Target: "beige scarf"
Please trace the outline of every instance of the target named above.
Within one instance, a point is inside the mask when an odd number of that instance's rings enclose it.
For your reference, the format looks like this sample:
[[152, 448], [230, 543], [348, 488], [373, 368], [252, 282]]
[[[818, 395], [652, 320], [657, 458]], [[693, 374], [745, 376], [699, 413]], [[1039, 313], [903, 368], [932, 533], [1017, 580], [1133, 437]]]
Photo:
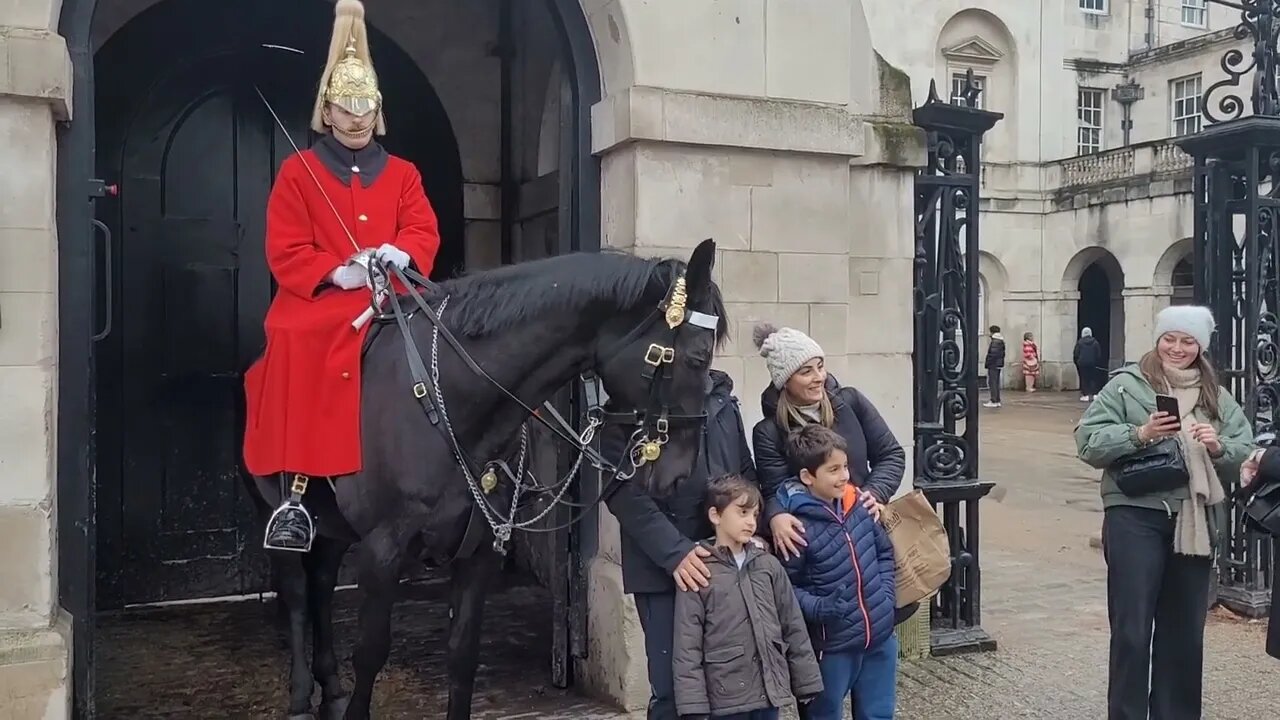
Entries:
[[1174, 540], [1174, 550], [1177, 554], [1208, 557], [1212, 552], [1208, 521], [1207, 508], [1224, 501], [1225, 494], [1212, 461], [1205, 446], [1193, 438], [1189, 430], [1193, 424], [1210, 421], [1199, 406], [1200, 388], [1200, 372], [1197, 368], [1179, 369], [1166, 366], [1165, 371], [1170, 393], [1178, 400], [1183, 429], [1179, 435], [1190, 478], [1189, 482], [1190, 498], [1184, 500], [1176, 521]]

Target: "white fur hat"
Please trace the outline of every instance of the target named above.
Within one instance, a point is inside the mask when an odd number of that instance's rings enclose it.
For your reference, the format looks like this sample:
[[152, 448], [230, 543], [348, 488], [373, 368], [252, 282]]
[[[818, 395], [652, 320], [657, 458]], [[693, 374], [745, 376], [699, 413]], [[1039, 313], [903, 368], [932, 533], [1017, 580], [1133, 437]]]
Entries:
[[1159, 312], [1156, 318], [1154, 337], [1157, 342], [1165, 334], [1171, 332], [1180, 332], [1191, 336], [1198, 342], [1203, 352], [1208, 350], [1211, 337], [1216, 327], [1216, 323], [1211, 311], [1207, 307], [1185, 305], [1167, 307]]
[[753, 340], [765, 361], [775, 388], [781, 390], [790, 378], [799, 368], [815, 358], [824, 357], [825, 353], [817, 342], [801, 331], [786, 327], [779, 329], [770, 324], [763, 323], [754, 327]]

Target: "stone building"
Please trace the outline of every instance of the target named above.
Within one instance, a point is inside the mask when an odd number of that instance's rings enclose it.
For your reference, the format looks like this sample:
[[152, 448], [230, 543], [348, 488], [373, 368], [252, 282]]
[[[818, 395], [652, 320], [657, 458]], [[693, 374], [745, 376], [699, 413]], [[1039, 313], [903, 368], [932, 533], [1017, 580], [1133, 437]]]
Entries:
[[[263, 43], [309, 49], [327, 40], [332, 14], [326, 0], [0, 0], [0, 292], [0, 464], [0, 716], [61, 719], [86, 702], [95, 608], [252, 592], [262, 576], [246, 545], [255, 524], [235, 478], [238, 375], [260, 341], [261, 315], [270, 292], [260, 251], [265, 195], [274, 169], [290, 150], [253, 91], [269, 96], [287, 125], [302, 133], [320, 62], [288, 53], [263, 54]], [[373, 50], [388, 100], [389, 148], [420, 164], [447, 243], [441, 262], [472, 269], [564, 251], [607, 247], [683, 256], [705, 236], [719, 242], [717, 271], [737, 327], [722, 365], [737, 380], [750, 421], [767, 374], [749, 344], [751, 322], [767, 318], [820, 336], [837, 375], [858, 377], [906, 445], [911, 434], [912, 173], [923, 160], [923, 135], [908, 125], [912, 90], [905, 76], [875, 54], [896, 35], [859, 0], [468, 0], [371, 0]], [[638, 623], [619, 581], [617, 527], [607, 514], [579, 531], [586, 590], [574, 609], [588, 618], [586, 653], [571, 664], [581, 686], [633, 709], [646, 698]], [[1045, 225], [1035, 121], [1015, 114], [1000, 142], [998, 178], [1026, 177], [1033, 190], [993, 180], [1013, 209], [1004, 225]], [[983, 13], [958, 16], [940, 43], [986, 34], [967, 54], [991, 51], [1010, 69], [992, 103], [1037, 95], [1017, 56], [1035, 52], [1033, 38]], [[1010, 318], [1039, 318], [1039, 292], [1007, 257], [999, 289]], [[897, 51], [898, 61], [918, 72], [934, 55]]]
[[[982, 243], [983, 327], [996, 323], [1015, 344], [1026, 330], [1034, 333], [1040, 344], [1047, 386], [1076, 387], [1071, 351], [1082, 327], [1091, 327], [1107, 349], [1112, 366], [1137, 359], [1150, 347], [1154, 314], [1167, 305], [1192, 299], [1190, 158], [1172, 143], [1175, 138], [1201, 129], [1201, 94], [1225, 75], [1218, 64], [1226, 51], [1243, 45], [1231, 36], [1240, 12], [1202, 0], [1068, 0], [1056, 3], [1015, 3], [1002, 0], [912, 0], [905, 3], [867, 2], [873, 36], [893, 39], [876, 45], [880, 54], [910, 75], [915, 101], [922, 101], [932, 80], [942, 96], [956, 97], [969, 70], [984, 88], [980, 103], [1006, 117], [987, 137], [984, 152]], [[906, 18], [911, 18], [912, 33], [892, 32]], [[1005, 373], [1006, 385], [1021, 386], [1019, 373]], [[1216, 94], [1208, 109], [1218, 112]]]

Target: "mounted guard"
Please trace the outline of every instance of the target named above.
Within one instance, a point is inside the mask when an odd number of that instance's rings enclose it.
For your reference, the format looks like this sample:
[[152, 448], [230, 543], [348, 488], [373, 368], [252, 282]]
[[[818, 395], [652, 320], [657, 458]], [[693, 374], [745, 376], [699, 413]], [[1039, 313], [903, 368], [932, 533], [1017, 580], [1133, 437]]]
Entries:
[[258, 477], [280, 476], [282, 501], [268, 520], [263, 546], [268, 549], [308, 552], [316, 533], [313, 519], [301, 501], [312, 478], [329, 480], [354, 473], [362, 468], [360, 433], [361, 353], [371, 302], [370, 257], [397, 268], [412, 268], [424, 276], [430, 274], [440, 243], [436, 216], [426, 196], [420, 174], [412, 163], [388, 154], [373, 136], [385, 134], [382, 99], [370, 53], [362, 3], [357, 0], [338, 0], [327, 61], [315, 103], [311, 126], [320, 137], [311, 148], [291, 156], [282, 163], [268, 201], [265, 244], [266, 260], [279, 288], [265, 317], [266, 351], [245, 373], [247, 407], [244, 454], [247, 471]]

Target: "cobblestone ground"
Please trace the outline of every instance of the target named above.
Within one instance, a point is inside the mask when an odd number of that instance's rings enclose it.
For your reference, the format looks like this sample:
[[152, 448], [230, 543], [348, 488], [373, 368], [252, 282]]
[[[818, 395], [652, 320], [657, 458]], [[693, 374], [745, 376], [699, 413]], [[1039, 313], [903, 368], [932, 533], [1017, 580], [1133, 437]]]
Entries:
[[[98, 710], [103, 720], [209, 720], [283, 718], [287, 703], [287, 655], [283, 639], [273, 631], [273, 605], [250, 601], [212, 605], [191, 605], [133, 611], [102, 619], [98, 637]], [[530, 619], [551, 617], [550, 597], [543, 589], [517, 582], [489, 597], [472, 717], [487, 720], [514, 718], [575, 718], [599, 720], [624, 716], [604, 706], [549, 685], [550, 623]], [[405, 597], [395, 608], [391, 657], [376, 686], [375, 717], [419, 720], [444, 717], [448, 684], [444, 661], [447, 617], [447, 584], [426, 583], [403, 587]], [[334, 613], [338, 652], [351, 688], [350, 655], [355, 640], [358, 592], [339, 593]]]
[[[1083, 407], [1072, 395], [1011, 393], [1004, 409], [983, 411], [982, 476], [1000, 484], [983, 510], [983, 625], [1000, 644], [997, 652], [904, 662], [899, 675], [899, 717], [903, 720], [1094, 720], [1105, 717], [1106, 647], [1105, 572], [1100, 553], [1088, 543], [1102, 523], [1094, 472], [1076, 461], [1070, 433]], [[280, 718], [285, 695], [283, 650], [258, 602], [144, 611], [106, 619], [100, 631], [99, 669], [100, 705], [103, 718]], [[602, 719], [627, 717], [593, 702], [548, 686], [549, 623], [529, 622], [530, 617], [550, 617], [548, 596], [537, 587], [515, 586], [490, 597], [474, 718]], [[381, 718], [441, 718], [447, 689], [442, 652], [445, 614], [440, 585], [415, 587], [397, 609], [392, 657], [378, 687], [376, 705]], [[1213, 720], [1259, 720], [1278, 717], [1267, 691], [1280, 685], [1280, 664], [1263, 653], [1265, 626], [1215, 611], [1207, 630], [1204, 717]], [[354, 593], [343, 594], [337, 620], [340, 654], [348, 657], [354, 633]]]

